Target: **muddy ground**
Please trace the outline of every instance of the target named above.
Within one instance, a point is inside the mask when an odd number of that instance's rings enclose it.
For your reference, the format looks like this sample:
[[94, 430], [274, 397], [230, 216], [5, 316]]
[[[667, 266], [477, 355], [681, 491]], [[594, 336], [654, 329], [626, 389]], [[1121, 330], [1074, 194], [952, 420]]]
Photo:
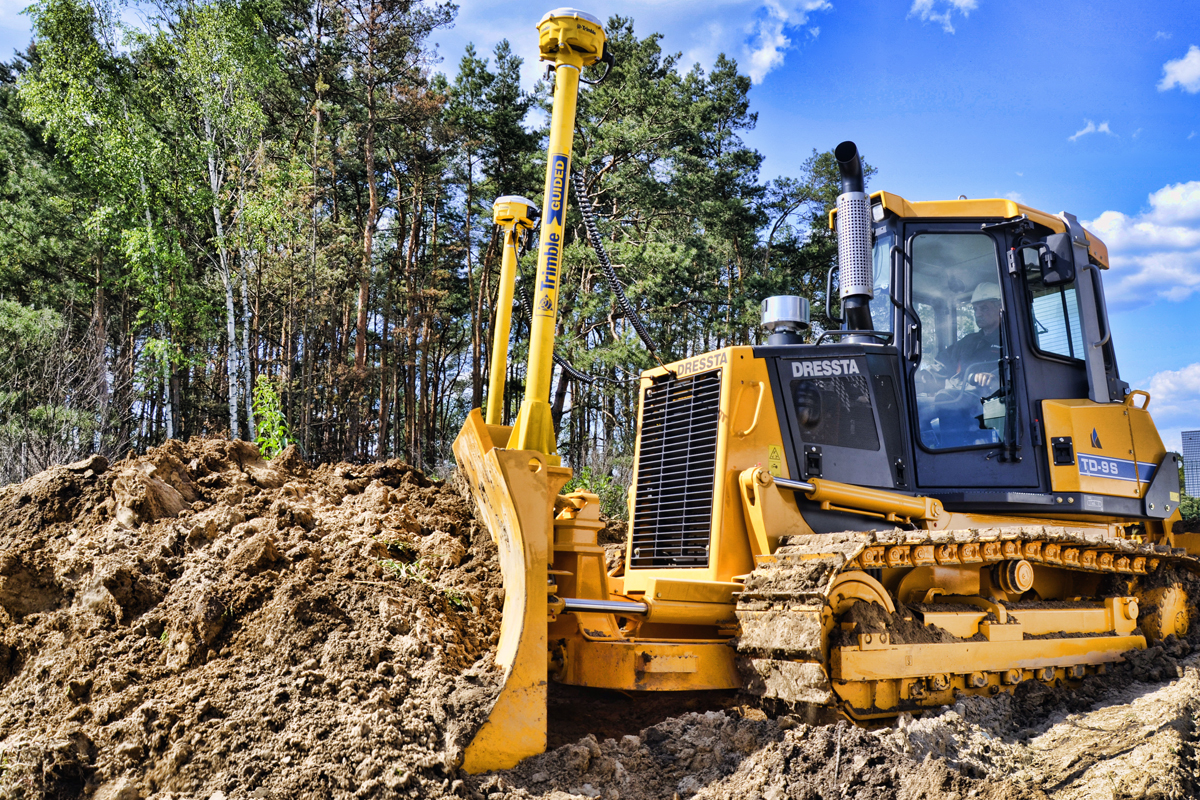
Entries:
[[51, 470], [0, 491], [0, 798], [348, 798], [352, 797], [603, 798], [1041, 798], [1195, 797], [1200, 794], [1195, 747], [1200, 698], [1200, 641], [1167, 642], [1069, 693], [1026, 682], [1013, 697], [965, 700], [952, 708], [868, 730], [817, 717], [765, 711], [734, 692], [645, 697], [551, 687], [551, 751], [504, 773], [468, 777], [456, 769], [462, 746], [489, 707], [497, 679], [490, 667], [503, 596], [494, 548], [456, 486], [431, 479], [401, 463], [308, 466], [293, 451], [266, 463], [251, 445], [212, 440], [169, 444], [110, 466], [97, 458]]

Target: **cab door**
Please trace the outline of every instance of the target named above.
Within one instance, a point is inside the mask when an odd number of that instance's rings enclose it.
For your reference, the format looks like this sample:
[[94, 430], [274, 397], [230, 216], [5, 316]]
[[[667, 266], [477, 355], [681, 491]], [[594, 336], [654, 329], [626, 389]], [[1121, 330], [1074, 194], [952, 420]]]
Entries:
[[912, 323], [905, 327], [907, 362], [906, 388], [912, 429], [916, 432], [914, 446], [917, 489], [1034, 488], [1039, 485], [1038, 469], [1033, 456], [1024, 382], [1015, 356], [1012, 308], [1023, 291], [1001, 267], [1004, 242], [995, 233], [981, 231], [979, 223], [937, 223], [905, 225], [905, 300]]

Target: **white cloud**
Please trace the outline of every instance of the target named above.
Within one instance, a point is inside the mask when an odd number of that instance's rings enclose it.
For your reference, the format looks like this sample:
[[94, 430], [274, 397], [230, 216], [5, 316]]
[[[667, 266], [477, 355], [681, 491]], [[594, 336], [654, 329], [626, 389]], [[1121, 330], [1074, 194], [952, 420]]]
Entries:
[[[818, 35], [813, 12], [832, 10], [830, 0], [711, 0], [705, 3], [694, 0], [611, 0], [602, 8], [587, 9], [605, 21], [613, 14], [634, 19], [636, 36], [643, 37], [662, 31], [661, 46], [665, 54], [683, 53], [677, 68], [684, 73], [696, 64], [710, 70], [720, 52], [736, 58], [741, 72], [750, 74], [756, 83], [784, 63], [787, 53], [809, 37]], [[454, 76], [466, 44], [473, 41], [480, 56], [490, 56], [495, 43], [507, 37], [515, 53], [524, 59], [521, 83], [530, 88], [545, 71], [538, 61], [536, 25], [542, 10], [527, 12], [501, 0], [458, 0], [459, 11], [453, 28], [436, 30], [431, 39], [439, 44], [443, 61], [435, 69]], [[30, 0], [0, 0], [27, 4]]]
[[743, 65], [755, 84], [761, 83], [767, 74], [784, 63], [786, 51], [791, 47], [792, 42], [786, 31], [806, 25], [810, 13], [833, 8], [827, 0], [767, 0], [759, 10], [748, 27]]
[[1161, 31], [1157, 31], [1155, 35], [1154, 39], [1157, 40], [1163, 39], [1168, 40], [1172, 38], [1172, 33], [1168, 32]]
[[1179, 302], [1200, 291], [1200, 180], [1166, 186], [1149, 196], [1150, 208], [1134, 216], [1117, 211], [1106, 211], [1084, 225], [1108, 245], [1112, 268], [1105, 278], [1110, 307], [1131, 307], [1162, 299]]
[[1186, 137], [1188, 141], [1196, 137], [1196, 131], [1193, 131]]
[[1178, 86], [1188, 93], [1197, 94], [1200, 90], [1200, 48], [1195, 45], [1191, 45], [1185, 56], [1179, 59], [1167, 61], [1163, 66], [1163, 77], [1157, 87], [1159, 91], [1166, 91]]
[[1005, 195], [1006, 198], [1015, 202], [1024, 204], [1026, 201], [1022, 193], [1018, 192], [1010, 192]]
[[1083, 136], [1093, 133], [1104, 133], [1113, 136], [1117, 135], [1110, 129], [1108, 120], [1098, 126], [1091, 120], [1085, 119], [1085, 127], [1068, 138], [1068, 141], [1074, 142]]
[[942, 2], [938, 0], [914, 0], [908, 17], [917, 16], [924, 22], [936, 22], [942, 25], [944, 32], [954, 34], [955, 30], [951, 21], [951, 14], [956, 11], [962, 14], [965, 19], [970, 12], [978, 8], [977, 0], [946, 0]]
[[1151, 398], [1150, 410], [1168, 449], [1178, 450], [1181, 443], [1180, 430], [1200, 428], [1200, 363], [1192, 363], [1179, 370], [1162, 371], [1151, 376], [1147, 385]]

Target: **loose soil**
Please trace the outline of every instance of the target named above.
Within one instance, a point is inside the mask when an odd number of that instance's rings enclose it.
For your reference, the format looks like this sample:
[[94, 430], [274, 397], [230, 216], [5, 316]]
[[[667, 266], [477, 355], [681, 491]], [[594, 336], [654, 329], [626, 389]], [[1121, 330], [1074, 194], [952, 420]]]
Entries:
[[[1180, 798], [1200, 795], [1195, 745], [1200, 708], [1200, 639], [1164, 642], [1070, 691], [1028, 681], [1012, 696], [964, 699], [952, 708], [865, 729], [795, 709], [763, 708], [734, 692], [641, 695], [551, 686], [549, 751], [502, 773], [469, 777], [457, 769], [462, 748], [487, 712], [498, 688], [492, 663], [503, 596], [495, 549], [457, 485], [429, 478], [402, 463], [309, 466], [292, 450], [268, 462], [245, 443], [210, 440], [167, 445], [110, 466], [97, 457], [45, 472], [0, 493], [0, 798], [178, 799], [407, 797], [522, 798], [752, 798]], [[858, 623], [924, 638], [935, 633], [906, 621], [864, 616]]]

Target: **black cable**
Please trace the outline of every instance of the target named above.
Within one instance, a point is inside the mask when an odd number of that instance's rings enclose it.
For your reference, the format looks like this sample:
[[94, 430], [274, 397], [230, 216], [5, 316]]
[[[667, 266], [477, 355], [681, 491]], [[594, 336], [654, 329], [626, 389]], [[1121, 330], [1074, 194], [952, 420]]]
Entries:
[[618, 280], [614, 269], [601, 240], [596, 226], [594, 213], [589, 199], [586, 193], [582, 175], [578, 172], [573, 172], [572, 176], [578, 204], [584, 221], [587, 234], [599, 261], [604, 276], [611, 290], [617, 298], [619, 306], [636, 331], [649, 352], [661, 365], [665, 366], [659, 356], [648, 332], [629, 302]]
[[[553, 361], [571, 377], [590, 386], [594, 381], [593, 377], [586, 374], [573, 367], [570, 363], [556, 353], [552, 353]], [[519, 299], [526, 316], [532, 324], [533, 317], [531, 303], [522, 283], [518, 282], [516, 286], [519, 295]]]
[[601, 59], [598, 63], [605, 63], [605, 72], [597, 79], [593, 80], [589, 80], [580, 76], [580, 80], [584, 83], [594, 86], [601, 84], [608, 76], [615, 63], [615, 58], [608, 48], [607, 41], [603, 46]]

